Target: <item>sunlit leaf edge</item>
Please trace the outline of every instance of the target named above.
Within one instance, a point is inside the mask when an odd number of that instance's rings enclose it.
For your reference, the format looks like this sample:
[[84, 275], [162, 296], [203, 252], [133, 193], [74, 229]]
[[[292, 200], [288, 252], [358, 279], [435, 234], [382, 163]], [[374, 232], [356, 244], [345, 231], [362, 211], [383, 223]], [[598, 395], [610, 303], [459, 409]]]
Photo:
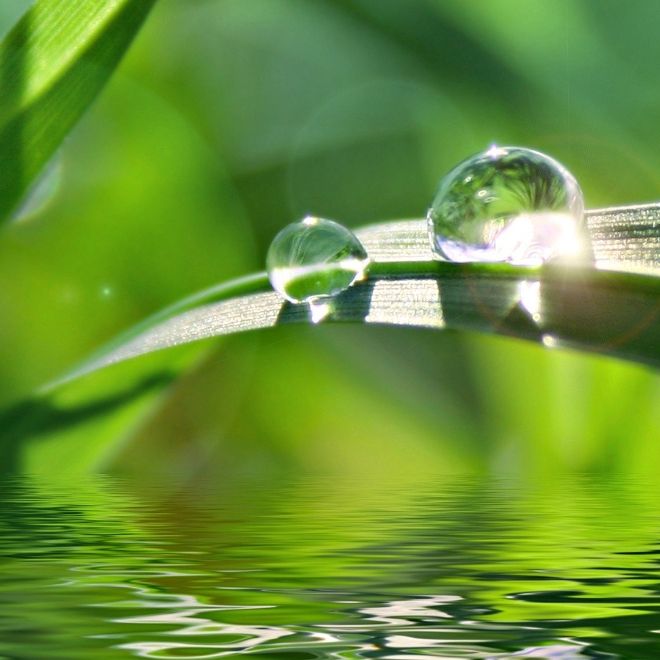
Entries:
[[[365, 227], [357, 232], [373, 259], [368, 279], [329, 302], [327, 310], [321, 312], [323, 322], [360, 322], [475, 331], [519, 337], [555, 347], [564, 345], [657, 366], [660, 362], [660, 204], [590, 211], [587, 224], [597, 267], [551, 265], [538, 269], [486, 263], [452, 264], [432, 259], [424, 220], [403, 220]], [[202, 339], [289, 323], [318, 323], [320, 310], [311, 311], [309, 305], [290, 305], [272, 291], [265, 273], [257, 273], [206, 289], [172, 305], [120, 335], [63, 378], [47, 386], [45, 390], [115, 363], [154, 351]]]

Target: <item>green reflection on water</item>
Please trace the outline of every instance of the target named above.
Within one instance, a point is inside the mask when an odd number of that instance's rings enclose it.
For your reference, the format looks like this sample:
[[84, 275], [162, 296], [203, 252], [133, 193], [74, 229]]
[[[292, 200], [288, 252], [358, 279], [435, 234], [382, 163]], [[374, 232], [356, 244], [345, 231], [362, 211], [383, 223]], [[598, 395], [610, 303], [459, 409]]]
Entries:
[[4, 576], [0, 584], [0, 658], [213, 658], [255, 653], [259, 658], [411, 658], [415, 657], [476, 658], [658, 658], [657, 632], [660, 628], [658, 587], [660, 543], [660, 498], [649, 484], [631, 481], [600, 482], [587, 477], [543, 485], [523, 485], [505, 481], [438, 479], [406, 484], [297, 478], [286, 482], [246, 481], [224, 485], [197, 484], [177, 491], [105, 477], [65, 485], [17, 478], [5, 480], [1, 487], [0, 550]]

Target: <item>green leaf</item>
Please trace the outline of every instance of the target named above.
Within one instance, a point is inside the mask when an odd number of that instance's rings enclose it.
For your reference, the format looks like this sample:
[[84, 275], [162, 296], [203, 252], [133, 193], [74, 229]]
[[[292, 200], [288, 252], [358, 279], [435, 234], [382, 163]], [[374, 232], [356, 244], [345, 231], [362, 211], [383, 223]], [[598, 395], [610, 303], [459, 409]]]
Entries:
[[[329, 301], [323, 322], [359, 322], [475, 331], [513, 336], [539, 342], [549, 347], [564, 345], [658, 366], [660, 362], [660, 205], [650, 205], [589, 212], [588, 228], [597, 267], [552, 265], [539, 269], [515, 267], [504, 264], [452, 264], [432, 259], [424, 220], [401, 221], [371, 226], [357, 232], [373, 260], [368, 279]], [[158, 350], [213, 337], [289, 323], [315, 323], [319, 314], [308, 306], [285, 303], [271, 288], [264, 272], [205, 290], [159, 313], [118, 338], [63, 380], [70, 380], [115, 363]]]
[[[323, 321], [424, 327], [442, 330], [466, 330], [517, 337], [550, 346], [569, 346], [655, 366], [660, 365], [660, 205], [591, 211], [587, 222], [597, 267], [556, 265], [538, 269], [521, 268], [500, 264], [452, 264], [432, 260], [424, 220], [397, 221], [368, 227], [357, 232], [373, 259], [368, 279], [333, 299]], [[5, 411], [0, 417], [0, 463], [7, 469], [35, 472], [56, 470], [70, 475], [104, 467], [133, 436], [167, 395], [169, 386], [205, 356], [205, 344], [196, 340], [288, 323], [314, 323], [309, 305], [287, 304], [272, 290], [264, 272], [204, 290], [166, 309], [128, 331], [63, 378], [43, 389], [39, 394]]]
[[3, 175], [0, 181], [0, 220], [7, 219], [70, 131], [110, 77], [156, 0], [38, 0], [0, 44], [0, 159], [3, 165]]

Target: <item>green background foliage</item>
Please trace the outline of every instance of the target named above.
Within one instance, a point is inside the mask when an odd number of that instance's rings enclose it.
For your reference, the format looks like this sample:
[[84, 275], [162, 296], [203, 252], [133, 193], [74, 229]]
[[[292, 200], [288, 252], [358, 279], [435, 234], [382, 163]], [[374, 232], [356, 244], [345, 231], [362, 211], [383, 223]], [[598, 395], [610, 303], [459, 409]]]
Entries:
[[[0, 231], [0, 403], [11, 411], [4, 422], [39, 418], [39, 409], [14, 405], [128, 326], [185, 295], [227, 278], [261, 269], [269, 240], [281, 226], [310, 212], [356, 226], [391, 218], [423, 216], [440, 175], [466, 156], [494, 142], [530, 146], [555, 156], [575, 174], [591, 207], [657, 200], [660, 184], [658, 42], [655, 32], [660, 10], [653, 2], [505, 0], [161, 0], [103, 93], [60, 149], [32, 206], [22, 210]], [[659, 463], [660, 385], [649, 368], [563, 351], [550, 351], [513, 340], [400, 328], [350, 327], [284, 327], [157, 355], [112, 370], [63, 395], [63, 406], [92, 391], [106, 405], [69, 417], [46, 412], [20, 464], [34, 471], [98, 468], [185, 481], [203, 474], [266, 473], [305, 469], [331, 474], [472, 471], [539, 476], [557, 471], [656, 472]], [[0, 8], [1, 25], [7, 30], [29, 3], [11, 0]], [[117, 396], [117, 385], [140, 396]]]

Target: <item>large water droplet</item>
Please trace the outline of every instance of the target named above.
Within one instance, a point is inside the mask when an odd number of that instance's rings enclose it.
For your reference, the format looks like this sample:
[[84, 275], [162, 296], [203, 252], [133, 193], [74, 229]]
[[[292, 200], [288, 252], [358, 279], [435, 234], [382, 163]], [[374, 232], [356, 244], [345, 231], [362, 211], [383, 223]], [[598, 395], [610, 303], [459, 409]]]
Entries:
[[319, 299], [338, 294], [363, 277], [369, 260], [366, 252], [359, 240], [349, 229], [333, 221], [314, 217], [307, 217], [302, 221], [288, 225], [274, 237], [267, 255], [267, 268], [270, 281], [274, 289], [291, 302], [313, 302]]
[[495, 146], [462, 162], [443, 178], [428, 215], [430, 237], [434, 251], [440, 258], [457, 262], [481, 261], [510, 263], [520, 265], [536, 265], [551, 259], [586, 255], [588, 250], [583, 237], [583, 197], [578, 183], [566, 168], [545, 154], [527, 148]]

